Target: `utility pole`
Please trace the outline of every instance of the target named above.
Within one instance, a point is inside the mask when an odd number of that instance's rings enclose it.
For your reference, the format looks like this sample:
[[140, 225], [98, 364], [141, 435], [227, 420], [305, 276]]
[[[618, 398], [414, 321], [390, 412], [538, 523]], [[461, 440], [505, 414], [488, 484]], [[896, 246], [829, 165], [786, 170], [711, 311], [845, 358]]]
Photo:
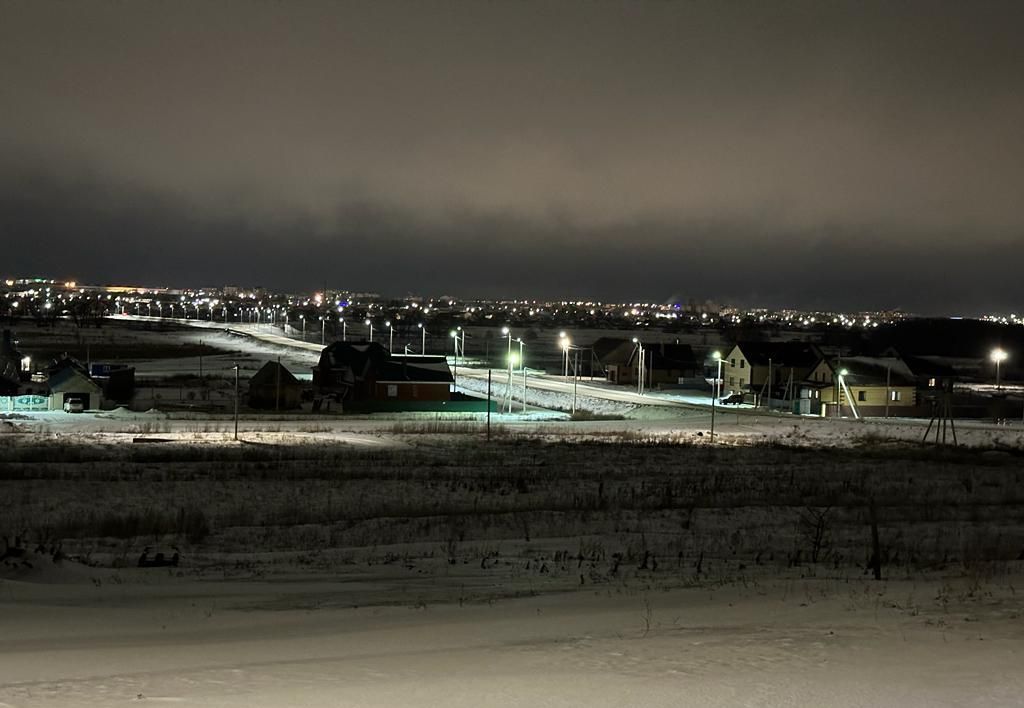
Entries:
[[275, 412], [279, 412], [280, 408], [280, 390], [281, 368], [281, 360], [279, 355], [277, 359], [276, 380], [275, 407]]
[[491, 440], [491, 409], [492, 387], [492, 371], [489, 366], [488, 371], [487, 405], [487, 421], [486, 425], [487, 437], [488, 442]]
[[579, 352], [578, 348], [575, 352], [573, 375], [573, 390], [572, 413], [575, 414], [577, 402], [577, 391], [579, 375], [578, 369], [579, 361]]
[[525, 366], [523, 366], [523, 404], [522, 411], [525, 416], [527, 409], [527, 370]]
[[235, 380], [234, 418], [234, 440], [238, 441], [238, 428], [239, 406], [239, 367], [236, 362], [234, 366]]
[[891, 395], [891, 365], [887, 365], [886, 372], [886, 385], [885, 404], [884, 417], [889, 418], [889, 410]]
[[769, 356], [768, 365], [768, 378], [767, 401], [767, 409], [770, 413], [771, 407], [771, 403], [772, 387], [773, 363], [771, 358]]

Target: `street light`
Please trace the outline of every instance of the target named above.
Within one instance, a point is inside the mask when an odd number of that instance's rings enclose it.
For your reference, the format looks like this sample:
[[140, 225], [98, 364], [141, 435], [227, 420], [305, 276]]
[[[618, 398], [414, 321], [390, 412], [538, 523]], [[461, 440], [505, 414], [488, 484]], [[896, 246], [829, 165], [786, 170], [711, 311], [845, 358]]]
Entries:
[[373, 338], [373, 329], [372, 322], [368, 317], [364, 323], [368, 328], [369, 336], [369, 340], [372, 344]]
[[644, 363], [644, 349], [642, 343], [638, 338], [634, 337], [632, 340], [637, 346], [639, 356], [638, 359], [638, 380], [637, 391], [638, 395], [643, 395], [644, 385], [644, 376], [645, 372]]
[[459, 352], [459, 344], [458, 333], [454, 330], [450, 331], [450, 336], [453, 342], [454, 359], [453, 380], [454, 385], [457, 387], [457, 372]]
[[389, 353], [393, 353], [393, 327], [391, 322], [386, 320], [385, 325], [389, 331]]
[[565, 331], [559, 332], [559, 338], [560, 346], [563, 352], [563, 375], [566, 382], [568, 381], [569, 359], [569, 351], [571, 346], [571, 342]]
[[302, 324], [302, 340], [305, 341], [306, 339], [305, 318], [304, 314], [299, 316]]
[[421, 332], [421, 354], [424, 355], [426, 354], [425, 349], [425, 340], [428, 333], [423, 323], [422, 322], [417, 325]]
[[325, 346], [325, 335], [326, 321], [324, 316], [320, 316], [321, 326], [322, 324], [321, 346]]
[[506, 326], [501, 329], [502, 334], [506, 336], [508, 341], [508, 349], [507, 353], [508, 363], [507, 389], [506, 393], [508, 400], [508, 412], [511, 413], [512, 403], [512, 383], [513, 361], [511, 346], [512, 338], [510, 328]]
[[710, 440], [712, 445], [714, 442], [714, 431], [715, 419], [716, 403], [720, 392], [719, 388], [722, 375], [722, 356], [720, 352], [716, 351], [712, 353], [712, 357], [717, 363], [717, 375], [713, 387], [711, 425]]
[[837, 380], [838, 389], [836, 399], [837, 413], [837, 417], [842, 418], [841, 403], [844, 387], [843, 378], [849, 374], [847, 369], [843, 368], [838, 371]]
[[343, 317], [339, 316], [339, 322], [342, 326], [343, 330], [343, 335], [342, 340], [343, 342], [347, 341], [347, 323]]
[[525, 344], [521, 338], [516, 338], [520, 346], [519, 356], [519, 360], [523, 378], [523, 413], [526, 414], [527, 404], [526, 400], [527, 398], [527, 370], [525, 366], [524, 348]]
[[1007, 359], [1008, 359], [1008, 353], [1004, 350], [1000, 348], [996, 348], [991, 352], [990, 357], [992, 361], [996, 364], [996, 389], [1001, 390], [1000, 375], [1001, 363]]

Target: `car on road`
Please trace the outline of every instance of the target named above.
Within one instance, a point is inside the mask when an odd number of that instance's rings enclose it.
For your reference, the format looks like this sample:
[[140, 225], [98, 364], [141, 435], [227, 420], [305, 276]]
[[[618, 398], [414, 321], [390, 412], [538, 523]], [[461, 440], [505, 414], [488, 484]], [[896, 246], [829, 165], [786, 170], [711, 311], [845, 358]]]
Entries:
[[85, 409], [84, 403], [79, 399], [71, 399], [64, 402], [63, 409], [65, 413], [82, 413]]
[[721, 399], [720, 402], [723, 405], [736, 405], [744, 403], [744, 394], [740, 393], [735, 393]]

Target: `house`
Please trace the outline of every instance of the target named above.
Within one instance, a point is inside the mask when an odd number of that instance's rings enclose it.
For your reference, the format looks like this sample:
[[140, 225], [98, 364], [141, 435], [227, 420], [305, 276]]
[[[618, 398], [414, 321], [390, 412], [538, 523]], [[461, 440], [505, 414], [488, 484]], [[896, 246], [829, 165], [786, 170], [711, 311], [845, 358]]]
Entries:
[[249, 379], [248, 394], [248, 406], [256, 409], [287, 410], [297, 408], [301, 405], [302, 383], [285, 367], [276, 361], [268, 361]]
[[12, 332], [5, 328], [0, 345], [0, 395], [9, 396], [17, 395], [23, 371], [26, 367], [27, 359], [17, 348]]
[[[644, 345], [644, 355], [645, 381], [647, 385], [677, 384], [681, 379], [699, 376], [700, 367], [690, 345], [660, 342]], [[594, 355], [602, 367], [609, 382], [626, 385], [634, 385], [637, 381], [639, 347], [629, 339], [604, 337], [594, 342], [593, 347]]]
[[318, 365], [313, 368], [314, 391], [317, 397], [342, 401], [451, 401], [454, 380], [445, 356], [399, 355], [389, 353], [381, 344], [364, 342], [335, 342], [323, 349]]
[[48, 371], [48, 377], [46, 382], [49, 392], [51, 410], [62, 410], [66, 402], [74, 400], [81, 401], [86, 410], [98, 410], [102, 402], [102, 387], [90, 377], [84, 365], [69, 357], [65, 357], [56, 362]]
[[825, 357], [820, 349], [812, 343], [790, 341], [786, 342], [738, 342], [722, 360], [722, 392], [751, 394], [758, 398], [769, 395], [774, 400], [794, 400], [800, 384]]
[[838, 415], [848, 416], [856, 414], [861, 417], [902, 416], [916, 415], [920, 413], [915, 375], [903, 360], [897, 357], [866, 357], [856, 356], [833, 360], [821, 359], [800, 385], [800, 395], [797, 412], [805, 414]]

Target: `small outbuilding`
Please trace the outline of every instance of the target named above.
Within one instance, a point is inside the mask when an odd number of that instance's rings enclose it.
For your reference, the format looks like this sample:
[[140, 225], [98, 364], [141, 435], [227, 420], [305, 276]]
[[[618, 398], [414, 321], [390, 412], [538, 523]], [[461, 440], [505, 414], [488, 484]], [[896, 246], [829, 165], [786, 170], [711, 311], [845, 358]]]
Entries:
[[83, 365], [69, 357], [65, 357], [54, 364], [50, 369], [46, 384], [49, 390], [50, 410], [62, 410], [65, 403], [72, 401], [80, 401], [86, 410], [100, 410], [102, 399], [102, 387], [90, 377]]
[[302, 384], [289, 370], [277, 361], [268, 361], [249, 379], [248, 400], [248, 405], [254, 409], [286, 410], [298, 408], [301, 404]]

